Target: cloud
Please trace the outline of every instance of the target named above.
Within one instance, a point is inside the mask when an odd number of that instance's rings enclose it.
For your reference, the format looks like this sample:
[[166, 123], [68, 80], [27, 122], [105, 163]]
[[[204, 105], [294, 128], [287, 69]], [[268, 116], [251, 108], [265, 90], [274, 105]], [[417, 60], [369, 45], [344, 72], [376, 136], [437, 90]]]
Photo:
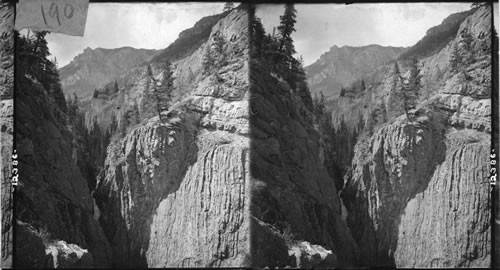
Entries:
[[[303, 56], [306, 65], [313, 63], [322, 54], [330, 49], [333, 45], [342, 46], [346, 45], [355, 46], [361, 46], [375, 44], [386, 46], [409, 46], [413, 45], [422, 38], [430, 27], [440, 24], [447, 16], [453, 13], [469, 9], [471, 3], [416, 3], [396, 4], [381, 3], [377, 4], [355, 4], [351, 5], [339, 4], [296, 4], [297, 14], [296, 32], [292, 34], [298, 54]], [[272, 31], [273, 26], [279, 25], [279, 17], [284, 11], [283, 5], [270, 5], [264, 4], [257, 7], [256, 14], [261, 18], [267, 32]]]
[[94, 48], [116, 48], [130, 46], [135, 48], [162, 49], [166, 47], [176, 39], [181, 31], [191, 27], [202, 17], [222, 12], [224, 3], [90, 3], [84, 37], [69, 36], [57, 33], [52, 33], [47, 36], [48, 45], [52, 55], [57, 57], [60, 67], [67, 64], [87, 47]]

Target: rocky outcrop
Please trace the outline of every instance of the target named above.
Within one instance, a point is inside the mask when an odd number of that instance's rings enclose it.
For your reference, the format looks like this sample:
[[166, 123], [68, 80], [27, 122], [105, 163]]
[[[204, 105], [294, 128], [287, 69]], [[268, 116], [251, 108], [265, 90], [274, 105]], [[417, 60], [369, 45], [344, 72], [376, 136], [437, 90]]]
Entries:
[[124, 48], [110, 49], [97, 48], [93, 49], [87, 48], [80, 54], [75, 57], [70, 63], [59, 70], [62, 85], [65, 95], [72, 97], [74, 92], [82, 99], [87, 99], [91, 97], [95, 89], [103, 87], [107, 83], [120, 77], [126, 72], [134, 67], [142, 64], [152, 58], [158, 51], [154, 50], [136, 49], [129, 47], [122, 47]]
[[[169, 60], [172, 64], [175, 78], [174, 83], [174, 89], [171, 94], [174, 103], [182, 100], [189, 96], [191, 91], [196, 88], [196, 83], [202, 79], [202, 61], [208, 39], [213, 38], [212, 29], [226, 13], [204, 17], [191, 28], [185, 30], [179, 34], [179, 38], [167, 47], [153, 57], [146, 58], [134, 67], [124, 70], [120, 75], [115, 78], [119, 87], [119, 92], [115, 93], [100, 93], [98, 97], [87, 100], [81, 103], [82, 110], [86, 112], [86, 123], [88, 128], [92, 127], [95, 118], [101, 128], [109, 128], [113, 116], [119, 119], [122, 114], [126, 113], [126, 110], [136, 105], [138, 106], [140, 111], [145, 110], [141, 106], [146, 91], [150, 91], [154, 84], [146, 75], [147, 66], [151, 66], [153, 78], [157, 81], [161, 80], [165, 62]], [[113, 82], [109, 82], [105, 87], [114, 88]], [[224, 36], [226, 40], [233, 38], [232, 36]], [[62, 76], [66, 77], [70, 75], [63, 74]], [[232, 64], [242, 64], [233, 62]]]
[[[42, 85], [18, 71], [16, 94], [16, 143], [19, 156], [19, 171], [22, 172], [16, 192], [16, 221], [15, 265], [30, 267], [49, 267], [50, 263], [45, 261], [45, 250], [50, 241], [63, 241], [68, 244], [78, 245], [80, 248], [88, 250], [93, 256], [93, 264], [84, 267], [108, 267], [110, 260], [110, 248], [101, 228], [93, 218], [93, 207], [87, 183], [72, 157], [71, 131], [54, 116], [61, 113]], [[29, 246], [31, 239], [36, 239], [39, 234], [46, 235], [47, 241], [37, 247]], [[28, 224], [32, 229], [23, 229], [23, 224]], [[35, 254], [44, 254], [42, 258]]]
[[48, 232], [44, 230], [38, 230], [26, 223], [17, 220], [16, 235], [21, 240], [16, 244], [16, 248], [22, 251], [20, 256], [23, 256], [23, 260], [16, 260], [16, 268], [86, 268], [94, 266], [92, 255], [86, 250], [81, 248], [77, 245], [73, 244], [68, 244], [64, 241], [58, 240], [51, 240]]
[[13, 142], [13, 91], [13, 71], [14, 37], [13, 33], [14, 13], [14, 6], [7, 3], [0, 3], [0, 96], [0, 102], [1, 148], [1, 154], [2, 166], [0, 174], [1, 180], [1, 214], [2, 219], [1, 228], [2, 237], [1, 242], [1, 253], [2, 255], [1, 268], [8, 268], [12, 266], [12, 236], [13, 220], [12, 213], [13, 207], [12, 196], [11, 173], [11, 162]]
[[[352, 173], [346, 176], [346, 186], [342, 193], [342, 198], [347, 210], [347, 222], [360, 248], [361, 257], [367, 266], [426, 267], [489, 267], [491, 250], [490, 195], [488, 182], [489, 168], [488, 160], [491, 144], [491, 102], [489, 98], [491, 86], [491, 58], [488, 50], [483, 50], [484, 40], [488, 40], [491, 33], [491, 14], [487, 6], [475, 10], [462, 22], [454, 39], [440, 51], [424, 60], [424, 77], [427, 81], [427, 88], [432, 83], [437, 89], [429, 94], [429, 98], [418, 106], [414, 117], [401, 116], [385, 124], [371, 136], [362, 138], [357, 144], [352, 164]], [[474, 62], [462, 72], [452, 72], [448, 66], [451, 46], [461, 39], [460, 34], [464, 28], [470, 31], [475, 39], [473, 48]], [[432, 82], [433, 72], [440, 67], [446, 73]]]
[[250, 193], [249, 188], [248, 85], [247, 12], [242, 9], [235, 9], [213, 25], [208, 42], [202, 46], [210, 46], [215, 35], [221, 33], [229, 40], [223, 52], [227, 57], [227, 63], [218, 70], [218, 76], [206, 72], [194, 83], [194, 89], [185, 89], [186, 96], [170, 108], [160, 122], [158, 115], [134, 128], [122, 138], [117, 138], [109, 145], [104, 171], [100, 177], [95, 195], [101, 214], [99, 220], [113, 249], [113, 265], [121, 267], [207, 267], [250, 266], [250, 221], [249, 217]]
[[49, 243], [46, 248], [46, 254], [49, 255], [49, 267], [54, 268], [82, 268], [94, 265], [92, 255], [85, 249], [80, 248], [78, 245], [72, 244], [68, 244], [64, 241], [54, 241], [56, 242]]
[[296, 243], [290, 247], [289, 251], [289, 255], [295, 257], [295, 263], [292, 267], [310, 268], [314, 267], [321, 268], [326, 268], [333, 265], [337, 265], [336, 256], [329, 250], [327, 250], [322, 247], [318, 245], [311, 245], [308, 241]]
[[[251, 101], [250, 105], [251, 155], [252, 199], [251, 213], [252, 219], [252, 258], [254, 267], [283, 267], [288, 266], [305, 267], [309, 265], [296, 251], [298, 242], [306, 241], [313, 245], [321, 246], [321, 250], [327, 250], [337, 257], [337, 261], [308, 260], [316, 267], [352, 266], [357, 259], [357, 247], [345, 223], [341, 218], [341, 204], [337, 192], [334, 179], [330, 178], [321, 158], [320, 152], [319, 133], [315, 130], [312, 112], [307, 109], [301, 99], [286, 82], [271, 74], [266, 65], [256, 60], [251, 61]], [[298, 260], [304, 264], [297, 265]]]

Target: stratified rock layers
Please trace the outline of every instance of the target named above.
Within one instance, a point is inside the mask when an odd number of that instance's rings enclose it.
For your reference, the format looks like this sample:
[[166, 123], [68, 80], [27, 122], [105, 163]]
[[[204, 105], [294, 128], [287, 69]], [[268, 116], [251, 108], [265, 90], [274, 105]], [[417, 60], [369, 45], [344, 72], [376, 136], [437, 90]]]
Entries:
[[[351, 176], [346, 178], [346, 187], [341, 193], [348, 212], [347, 222], [360, 248], [362, 263], [369, 266], [424, 267], [488, 267], [490, 263], [491, 230], [490, 191], [488, 183], [489, 169], [488, 159], [491, 145], [491, 104], [489, 99], [491, 86], [491, 59], [489, 54], [480, 48], [483, 37], [487, 42], [490, 31], [491, 14], [487, 7], [481, 7], [469, 16], [461, 25], [458, 34], [466, 28], [476, 39], [473, 48], [475, 63], [466, 67], [467, 80], [461, 73], [449, 73], [439, 90], [417, 108], [415, 116], [408, 119], [403, 115], [381, 127], [373, 136], [361, 138], [356, 145]], [[446, 71], [452, 43], [460, 41], [460, 34], [441, 51], [435, 55], [425, 59], [427, 75], [440, 65]]]
[[213, 27], [209, 40], [204, 46], [210, 46], [214, 35], [222, 34], [229, 41], [224, 52], [228, 57], [227, 64], [218, 71], [218, 76], [206, 74], [192, 91], [186, 90], [189, 94], [169, 111], [169, 116], [160, 121], [156, 115], [109, 146], [104, 173], [99, 180], [95, 197], [101, 211], [100, 222], [112, 246], [114, 265], [124, 267], [207, 267], [246, 266], [250, 265], [249, 184], [248, 91], [247, 12], [236, 8]]

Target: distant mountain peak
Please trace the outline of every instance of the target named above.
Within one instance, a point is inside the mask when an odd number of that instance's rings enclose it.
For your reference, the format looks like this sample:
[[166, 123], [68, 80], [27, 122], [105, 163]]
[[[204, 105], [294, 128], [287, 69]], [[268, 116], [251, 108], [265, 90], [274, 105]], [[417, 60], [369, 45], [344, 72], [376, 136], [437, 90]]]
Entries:
[[59, 69], [62, 87], [66, 96], [70, 96], [76, 93], [80, 98], [85, 99], [92, 96], [94, 89], [99, 88], [126, 72], [137, 65], [149, 60], [158, 52], [157, 50], [137, 49], [128, 46], [114, 49], [98, 48], [93, 49], [89, 47], [86, 48], [79, 54], [67, 65]]
[[402, 47], [384, 46], [376, 44], [371, 44], [362, 46], [353, 46], [345, 45], [341, 47], [337, 45], [333, 45], [328, 52], [323, 53], [318, 60], [306, 68], [306, 72], [308, 77], [308, 82], [312, 95], [322, 92], [327, 96], [338, 96], [342, 87], [348, 86], [366, 75], [378, 67], [391, 61], [397, 58], [406, 48]]

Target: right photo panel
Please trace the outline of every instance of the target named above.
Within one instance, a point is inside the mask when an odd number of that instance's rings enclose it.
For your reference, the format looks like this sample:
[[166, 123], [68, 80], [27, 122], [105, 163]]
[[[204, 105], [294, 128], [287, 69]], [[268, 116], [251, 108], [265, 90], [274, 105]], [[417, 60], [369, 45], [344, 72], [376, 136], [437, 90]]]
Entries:
[[376, 3], [370, 4], [263, 4], [250, 7], [250, 103], [251, 247], [253, 267], [317, 267], [321, 268], [344, 267], [451, 268], [492, 267], [492, 203], [490, 177], [490, 154], [492, 147], [492, 89], [498, 81], [498, 61], [492, 52], [498, 52], [498, 41], [493, 26], [493, 5], [489, 3]]

